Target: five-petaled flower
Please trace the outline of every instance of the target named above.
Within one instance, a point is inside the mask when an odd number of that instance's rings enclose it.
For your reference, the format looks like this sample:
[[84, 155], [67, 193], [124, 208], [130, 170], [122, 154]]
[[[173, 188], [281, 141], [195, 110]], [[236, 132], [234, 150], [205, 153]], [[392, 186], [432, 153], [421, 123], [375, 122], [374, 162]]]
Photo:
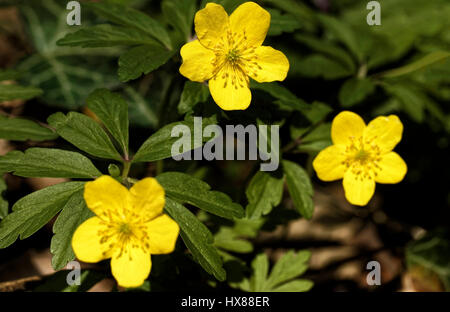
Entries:
[[208, 3], [205, 8], [197, 12], [195, 16], [195, 29], [198, 39], [184, 45], [180, 52], [183, 62], [180, 68], [180, 73], [192, 81], [200, 82], [209, 81], [210, 92], [215, 102], [224, 110], [245, 110], [251, 103], [251, 93], [249, 87], [249, 77], [259, 82], [283, 81], [286, 77], [289, 67], [289, 61], [283, 53], [268, 46], [262, 46], [269, 28], [271, 17], [269, 13], [254, 2], [247, 2], [239, 6], [229, 17], [222, 6], [214, 3]]
[[343, 178], [343, 186], [347, 200], [352, 204], [362, 206], [366, 205], [374, 194], [376, 182], [390, 184], [398, 183], [402, 181], [407, 171], [406, 163], [398, 154], [392, 151], [400, 141], [402, 136], [403, 126], [398, 117], [394, 115], [377, 117], [366, 126], [362, 118], [358, 115], [347, 110], [337, 115], [332, 122], [331, 135], [333, 144], [320, 152], [313, 162], [313, 166], [319, 178], [324, 181], [333, 181]]
[[165, 191], [154, 178], [146, 178], [138, 182], [129, 190], [114, 179], [108, 176], [103, 176], [94, 181], [86, 183], [85, 187], [84, 196], [87, 206], [97, 215], [90, 218], [80, 225], [75, 232], [72, 239], [72, 247], [77, 258], [82, 261], [92, 263], [111, 258], [111, 267], [112, 273], [120, 286], [127, 287], [137, 287], [143, 284], [151, 269], [151, 254], [165, 254], [170, 253], [174, 250], [179, 231], [179, 225], [167, 215], [162, 213], [165, 202]]

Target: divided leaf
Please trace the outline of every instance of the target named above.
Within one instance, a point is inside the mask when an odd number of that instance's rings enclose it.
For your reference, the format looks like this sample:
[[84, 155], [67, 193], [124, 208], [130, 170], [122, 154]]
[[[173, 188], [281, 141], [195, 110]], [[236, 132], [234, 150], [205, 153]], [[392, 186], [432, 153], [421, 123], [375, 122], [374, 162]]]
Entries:
[[165, 209], [170, 216], [179, 224], [181, 231], [181, 236], [188, 249], [190, 250], [194, 258], [208, 273], [213, 275], [220, 281], [224, 281], [226, 277], [226, 273], [223, 267], [222, 259], [216, 249], [213, 245], [214, 239], [208, 228], [198, 220], [198, 218], [182, 205], [175, 201], [167, 197]]
[[261, 171], [258, 171], [251, 180], [246, 190], [246, 195], [249, 203], [246, 208], [246, 215], [251, 219], [258, 219], [263, 215], [267, 215], [273, 208], [279, 205], [282, 199], [284, 182], [282, 177], [277, 177], [269, 173]]
[[187, 203], [211, 213], [231, 220], [234, 218], [242, 218], [244, 214], [243, 208], [238, 204], [233, 202], [229, 196], [223, 193], [215, 191], [211, 191], [209, 185], [203, 181], [186, 174], [178, 172], [167, 172], [161, 174], [156, 177], [158, 181], [163, 187], [167, 196], [181, 203]]
[[98, 123], [89, 117], [85, 115], [75, 112], [71, 112], [66, 115], [60, 112], [52, 115], [48, 118], [48, 122], [56, 131], [60, 136], [80, 149], [94, 156], [107, 159], [121, 160], [121, 156], [117, 151], [108, 136]]
[[45, 188], [30, 194], [17, 201], [12, 208], [12, 213], [8, 214], [0, 223], [0, 248], [5, 248], [12, 244], [20, 236], [21, 240], [27, 238], [36, 232], [51, 220], [64, 206], [73, 194], [83, 189], [85, 182], [65, 182]]
[[48, 128], [44, 127], [33, 121], [20, 118], [8, 118], [0, 115], [0, 138], [16, 141], [24, 141], [28, 140], [39, 141], [43, 141], [56, 139], [59, 136], [55, 132]]

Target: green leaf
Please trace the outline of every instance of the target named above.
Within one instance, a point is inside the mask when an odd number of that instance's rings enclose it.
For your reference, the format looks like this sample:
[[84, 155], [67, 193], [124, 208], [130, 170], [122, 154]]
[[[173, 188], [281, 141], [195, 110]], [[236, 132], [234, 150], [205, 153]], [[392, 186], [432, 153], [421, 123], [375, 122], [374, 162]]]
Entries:
[[108, 1], [102, 2], [95, 3], [91, 2], [85, 3], [82, 5], [92, 10], [99, 15], [114, 23], [127, 27], [134, 28], [148, 34], [161, 42], [168, 50], [172, 49], [172, 44], [169, 35], [163, 25], [154, 19], [138, 10], [132, 8], [128, 6], [122, 5]]
[[324, 149], [332, 144], [331, 139], [331, 123], [324, 123], [315, 127], [305, 135], [301, 139], [301, 143], [297, 150], [303, 152], [313, 153], [317, 153]]
[[192, 27], [195, 13], [196, 9], [196, 0], [164, 0], [161, 5], [162, 11], [168, 23], [180, 32], [185, 40], [188, 41], [191, 35]]
[[267, 34], [269, 36], [277, 36], [283, 33], [289, 33], [293, 32], [301, 27], [299, 20], [290, 14], [281, 14], [280, 10], [274, 9], [268, 9], [268, 11], [271, 15], [271, 19], [270, 26], [269, 30]]
[[21, 74], [19, 71], [11, 69], [6, 70], [0, 69], [0, 81], [10, 80], [14, 80], [18, 79], [21, 75]]
[[312, 281], [308, 280], [301, 279], [297, 279], [282, 285], [271, 290], [273, 292], [305, 292], [310, 290], [313, 286], [314, 285]]
[[128, 116], [128, 106], [125, 100], [120, 95], [113, 93], [106, 89], [100, 89], [93, 92], [86, 100], [87, 106], [102, 122], [112, 135], [119, 143], [125, 155], [128, 155], [129, 134], [128, 129], [129, 125]]
[[89, 159], [81, 154], [74, 152], [57, 149], [43, 148], [29, 148], [23, 153], [19, 151], [13, 151], [4, 156], [0, 156], [0, 171], [7, 172], [11, 172], [15, 175], [25, 177], [48, 177], [71, 178], [80, 178], [89, 179], [101, 176], [101, 172], [95, 167]]
[[424, 119], [424, 111], [426, 103], [429, 100], [425, 94], [420, 90], [414, 87], [407, 84], [401, 83], [397, 83], [391, 85], [383, 84], [384, 89], [401, 103], [401, 107], [415, 122], [421, 123]]
[[263, 91], [269, 94], [276, 99], [277, 99], [274, 103], [291, 110], [296, 110], [301, 112], [309, 110], [309, 105], [304, 101], [296, 96], [290, 91], [286, 88], [279, 84], [275, 82], [269, 83], [258, 83], [254, 81], [251, 81], [251, 88], [254, 89]]
[[48, 128], [44, 127], [33, 121], [20, 118], [8, 118], [0, 115], [0, 138], [16, 141], [24, 141], [28, 140], [37, 141], [43, 141], [56, 139], [59, 136], [55, 132]]
[[98, 123], [87, 116], [76, 112], [71, 112], [66, 115], [62, 113], [55, 113], [48, 118], [48, 122], [56, 131], [60, 136], [80, 149], [94, 156], [107, 159], [121, 160], [122, 158], [115, 148], [108, 136]]
[[118, 69], [119, 79], [123, 82], [136, 79], [143, 74], [147, 74], [155, 70], [166, 63], [174, 54], [174, 51], [169, 51], [159, 45], [152, 45], [147, 45], [139, 46], [131, 49], [120, 56], [119, 61], [119, 71]]
[[167, 198], [165, 209], [170, 216], [179, 224], [181, 231], [181, 236], [188, 249], [190, 250], [194, 258], [208, 273], [213, 275], [220, 281], [224, 281], [226, 277], [226, 273], [223, 267], [222, 259], [216, 249], [213, 245], [214, 239], [211, 233], [207, 227], [197, 219], [198, 218], [182, 205], [177, 202]]
[[7, 186], [6, 183], [3, 178], [0, 178], [0, 220], [7, 216], [8, 212], [8, 203], [3, 197], [3, 192], [7, 190]]
[[23, 86], [11, 84], [0, 84], [0, 102], [13, 100], [17, 99], [26, 100], [42, 95], [42, 90], [38, 88], [27, 86]]
[[242, 208], [239, 204], [233, 202], [230, 197], [223, 193], [215, 191], [211, 191], [209, 185], [203, 181], [186, 174], [178, 172], [168, 172], [160, 174], [156, 177], [158, 181], [163, 187], [167, 196], [181, 203], [188, 203], [213, 214], [229, 219], [244, 217], [244, 212]]
[[196, 104], [206, 102], [209, 97], [209, 91], [208, 86], [202, 83], [194, 82], [190, 81], [186, 81], [182, 92], [180, 101], [178, 105], [178, 111], [180, 114], [184, 114], [190, 111]]
[[442, 51], [436, 51], [428, 54], [422, 58], [410, 64], [401, 67], [383, 72], [376, 75], [377, 77], [386, 78], [390, 78], [402, 76], [416, 71], [424, 68], [433, 64], [444, 60], [450, 57], [450, 53]]
[[361, 102], [369, 95], [375, 91], [375, 86], [371, 80], [366, 78], [362, 79], [356, 78], [351, 78], [344, 83], [340, 90], [339, 95], [339, 101], [343, 107], [350, 107]]
[[214, 236], [214, 245], [219, 248], [229, 251], [239, 253], [249, 253], [253, 251], [253, 245], [248, 241], [244, 239], [239, 238], [235, 230], [229, 227], [222, 226], [219, 230]]
[[355, 71], [347, 69], [347, 65], [343, 65], [342, 63], [321, 54], [312, 54], [308, 56], [297, 61], [291, 63], [292, 67], [291, 74], [295, 74], [306, 77], [317, 78], [323, 78], [329, 80], [333, 80], [351, 76]]
[[346, 24], [340, 20], [334, 17], [322, 14], [318, 14], [318, 18], [324, 27], [331, 33], [340, 41], [347, 46], [347, 47], [360, 62], [363, 58], [363, 53], [361, 49], [355, 34], [350, 26]]
[[[192, 119], [187, 119], [189, 120], [168, 124], [160, 129], [146, 140], [133, 158], [133, 162], [149, 162], [172, 157], [172, 153], [171, 150], [174, 143], [182, 138], [179, 137], [172, 137], [171, 134], [173, 128], [177, 126], [185, 126], [189, 127], [191, 136], [194, 132], [194, 123]], [[216, 118], [214, 116], [210, 118], [202, 118], [202, 128], [216, 123]], [[202, 146], [203, 142], [200, 144], [200, 143], [192, 139], [191, 150]], [[203, 138], [204, 142], [211, 138]], [[189, 151], [185, 150], [182, 152], [185, 153]], [[177, 154], [173, 156], [179, 155]]]
[[251, 265], [253, 270], [253, 274], [250, 279], [250, 289], [254, 292], [258, 292], [266, 290], [266, 280], [268, 275], [269, 269], [269, 263], [268, 258], [266, 254], [263, 253], [256, 256]]
[[0, 248], [5, 248], [12, 244], [18, 237], [22, 240], [32, 235], [50, 221], [64, 206], [73, 194], [84, 188], [84, 182], [67, 182], [51, 186], [27, 195], [15, 203], [12, 208], [12, 212], [3, 219], [0, 224]]
[[309, 251], [301, 251], [296, 254], [291, 250], [282, 256], [275, 264], [267, 281], [267, 287], [271, 288], [275, 288], [281, 284], [301, 275], [307, 270], [308, 266], [308, 262], [310, 258], [311, 254]]
[[283, 168], [284, 174], [285, 172], [287, 186], [293, 202], [295, 206], [302, 216], [308, 219], [312, 217], [314, 209], [314, 204], [312, 198], [313, 194], [313, 190], [310, 179], [308, 175], [304, 169], [295, 163], [290, 161], [284, 160], [282, 162]]
[[68, 262], [72, 261], [75, 257], [71, 244], [73, 234], [80, 224], [82, 223], [90, 217], [95, 216], [87, 207], [83, 195], [84, 190], [82, 189], [74, 194], [67, 202], [64, 206], [53, 226], [53, 230], [54, 236], [52, 237], [50, 250], [53, 255], [52, 260], [52, 265], [55, 270], [59, 270], [65, 267]]
[[61, 46], [79, 46], [85, 48], [107, 47], [132, 45], [160, 44], [147, 34], [141, 31], [135, 29], [124, 27], [107, 24], [102, 24], [83, 28], [73, 33], [69, 33], [63, 38], [57, 41], [57, 44]]
[[283, 186], [284, 182], [282, 177], [277, 177], [272, 174], [266, 172], [258, 171], [251, 180], [246, 190], [246, 195], [248, 200], [248, 204], [246, 208], [246, 215], [251, 219], [257, 219], [261, 217], [261, 215], [267, 215], [272, 209], [280, 204], [283, 193]]

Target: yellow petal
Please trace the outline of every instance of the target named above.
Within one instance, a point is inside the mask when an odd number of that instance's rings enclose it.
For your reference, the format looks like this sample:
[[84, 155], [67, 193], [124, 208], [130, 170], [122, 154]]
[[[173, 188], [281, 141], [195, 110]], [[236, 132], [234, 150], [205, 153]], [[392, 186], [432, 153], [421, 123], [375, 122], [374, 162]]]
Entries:
[[205, 8], [201, 10], [196, 13], [194, 21], [196, 34], [202, 45], [208, 48], [213, 48], [227, 38], [226, 36], [229, 29], [229, 19], [228, 15], [225, 10], [222, 6], [214, 3], [208, 3]]
[[136, 183], [130, 190], [133, 212], [145, 217], [145, 220], [150, 220], [161, 214], [163, 210], [165, 203], [165, 193], [162, 187], [155, 178], [146, 178]]
[[111, 213], [116, 214], [120, 212], [129, 205], [129, 193], [126, 187], [121, 184], [110, 176], [101, 176], [101, 177], [92, 182], [88, 182], [85, 184], [84, 197], [88, 208], [94, 212], [97, 216], [108, 215]]
[[353, 169], [349, 169], [344, 173], [343, 185], [345, 193], [346, 198], [351, 204], [356, 205], [363, 206], [367, 204], [372, 197], [374, 193], [375, 189], [375, 182], [373, 178], [362, 178], [362, 175], [357, 175]]
[[400, 120], [396, 115], [392, 115], [388, 116], [381, 116], [376, 118], [369, 123], [364, 132], [364, 141], [371, 141], [371, 143], [376, 144], [380, 149], [382, 153], [388, 152], [393, 150], [396, 145], [401, 141], [403, 129], [403, 125]]
[[107, 229], [107, 225], [98, 217], [91, 217], [80, 225], [76, 230], [72, 238], [72, 248], [77, 258], [81, 261], [91, 263], [95, 263], [110, 257], [111, 253], [109, 249], [110, 241], [101, 243], [102, 236], [98, 235], [99, 231], [103, 231]]
[[389, 153], [382, 155], [381, 160], [377, 163], [380, 168], [375, 178], [376, 182], [380, 183], [393, 184], [398, 183], [403, 180], [403, 179], [406, 174], [407, 170], [407, 166], [403, 159], [395, 152], [389, 152]]
[[253, 2], [245, 2], [236, 9], [230, 16], [230, 27], [232, 32], [238, 35], [246, 35], [245, 45], [252, 47], [259, 47], [264, 41], [270, 26], [271, 17], [269, 12], [265, 10], [257, 4]]
[[170, 253], [174, 250], [176, 241], [178, 237], [179, 233], [179, 227], [177, 223], [167, 215], [164, 214], [147, 223], [147, 231], [150, 249], [150, 254], [165, 254]]
[[209, 86], [210, 92], [216, 104], [224, 110], [243, 110], [247, 109], [251, 101], [251, 93], [248, 84], [248, 77], [240, 70], [228, 70], [229, 66], [225, 65], [213, 79], [209, 80]]
[[259, 82], [263, 82], [282, 81], [286, 78], [289, 68], [289, 62], [285, 55], [281, 52], [270, 47], [266, 46], [259, 46], [255, 51], [256, 57], [255, 61], [258, 65], [251, 64], [248, 66], [249, 70], [248, 70], [250, 77]]
[[192, 81], [203, 82], [210, 79], [213, 75], [214, 68], [213, 63], [215, 59], [215, 55], [213, 51], [206, 48], [197, 40], [187, 43], [181, 48], [180, 52], [183, 62], [179, 70], [181, 74]]
[[332, 181], [337, 180], [343, 178], [346, 167], [342, 162], [346, 160], [345, 151], [345, 145], [333, 145], [326, 148], [319, 153], [316, 157], [313, 162], [313, 166], [319, 178], [324, 181]]
[[363, 119], [358, 115], [352, 112], [348, 111], [343, 111], [336, 116], [332, 122], [331, 133], [332, 140], [334, 144], [342, 144], [347, 145], [351, 143], [355, 139], [357, 140], [362, 137], [365, 128], [365, 124]]
[[122, 252], [118, 251], [116, 252], [111, 261], [111, 269], [114, 277], [120, 286], [125, 287], [138, 287], [142, 285], [149, 274], [151, 270], [151, 259], [149, 254], [137, 245], [127, 244]]

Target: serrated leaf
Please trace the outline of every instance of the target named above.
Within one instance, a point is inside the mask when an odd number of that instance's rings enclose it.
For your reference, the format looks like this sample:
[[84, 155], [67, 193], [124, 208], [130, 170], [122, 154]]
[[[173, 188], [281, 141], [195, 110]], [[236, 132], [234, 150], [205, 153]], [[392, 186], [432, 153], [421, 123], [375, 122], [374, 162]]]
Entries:
[[7, 118], [3, 116], [0, 116], [0, 138], [16, 141], [27, 141], [25, 140], [41, 141], [52, 140], [58, 138], [58, 134], [48, 128], [44, 127], [33, 121], [25, 119], [19, 118]]
[[0, 178], [0, 220], [7, 216], [8, 212], [8, 203], [3, 197], [3, 192], [7, 190], [7, 186], [6, 183], [3, 178]]
[[362, 79], [356, 78], [351, 78], [344, 83], [340, 90], [339, 95], [339, 100], [342, 106], [347, 108], [359, 103], [365, 99], [369, 95], [374, 92], [375, 86], [371, 80], [367, 78]]
[[17, 99], [26, 100], [42, 95], [43, 91], [39, 88], [28, 86], [23, 86], [12, 84], [0, 84], [0, 102], [13, 100]]
[[198, 218], [182, 205], [175, 201], [167, 197], [165, 209], [170, 216], [179, 224], [181, 231], [181, 236], [184, 242], [192, 254], [195, 260], [210, 274], [215, 276], [220, 281], [224, 281], [226, 277], [226, 273], [223, 267], [222, 259], [213, 245], [214, 241], [212, 234], [206, 226], [198, 220]]
[[165, 28], [159, 22], [142, 12], [125, 5], [109, 2], [100, 2], [96, 3], [90, 2], [88, 3], [84, 3], [83, 5], [92, 10], [99, 15], [114, 23], [124, 26], [137, 29], [150, 35], [161, 42], [166, 47], [171, 50], [172, 46], [170, 37]]
[[121, 156], [117, 151], [108, 136], [98, 123], [85, 115], [75, 112], [71, 112], [66, 115], [62, 113], [55, 113], [48, 118], [48, 122], [56, 131], [60, 136], [80, 149], [94, 156], [108, 159], [121, 160]]
[[174, 51], [170, 51], [159, 45], [144, 45], [142, 46], [134, 47], [120, 56], [119, 61], [119, 71], [118, 69], [119, 78], [122, 82], [126, 82], [130, 80], [133, 80], [139, 77], [143, 74], [147, 74], [155, 70], [166, 63], [174, 54]]
[[269, 263], [268, 258], [266, 254], [263, 253], [256, 256], [251, 265], [253, 270], [253, 274], [250, 279], [250, 287], [251, 291], [258, 292], [266, 290], [266, 280], [268, 275], [269, 269]]
[[178, 172], [167, 172], [161, 174], [156, 177], [158, 181], [163, 187], [167, 196], [181, 203], [188, 203], [213, 214], [229, 219], [240, 218], [244, 216], [243, 208], [238, 204], [233, 202], [229, 196], [220, 192], [210, 190], [210, 186], [205, 182], [186, 174]]
[[204, 84], [190, 81], [186, 81], [181, 96], [180, 101], [178, 105], [178, 111], [180, 114], [184, 114], [190, 111], [196, 104], [206, 102], [209, 97], [210, 93], [208, 87]]
[[262, 171], [258, 171], [251, 180], [246, 190], [246, 195], [248, 200], [248, 204], [246, 208], [246, 214], [249, 219], [257, 219], [264, 215], [268, 214], [272, 209], [280, 204], [283, 193], [283, 186], [284, 182], [282, 177], [276, 177], [275, 175]]
[[[194, 133], [194, 121], [191, 119], [188, 120], [169, 124], [163, 127], [147, 139], [139, 149], [133, 159], [133, 162], [150, 162], [179, 155], [179, 154], [172, 155], [172, 151], [171, 150], [174, 143], [180, 139], [180, 137], [172, 137], [171, 134], [173, 128], [177, 126], [187, 126], [190, 130], [192, 136]], [[214, 116], [210, 118], [202, 118], [202, 128], [216, 123], [216, 118]], [[191, 140], [193, 141], [190, 147], [192, 150], [201, 146], [204, 142], [200, 143], [195, 140]], [[209, 140], [209, 138], [203, 138], [203, 141]], [[182, 152], [185, 153], [189, 151], [185, 150]]]
[[308, 266], [308, 262], [310, 258], [311, 254], [309, 251], [301, 251], [296, 254], [291, 250], [282, 256], [275, 264], [267, 281], [267, 287], [274, 288], [281, 284], [301, 275], [307, 270]]
[[424, 119], [424, 111], [426, 103], [429, 100], [425, 94], [420, 90], [412, 86], [405, 84], [400, 83], [391, 85], [383, 84], [384, 89], [401, 103], [401, 107], [415, 122], [421, 123]]
[[93, 92], [86, 100], [87, 106], [101, 121], [120, 145], [125, 155], [128, 155], [129, 134], [128, 129], [129, 125], [128, 112], [128, 106], [125, 100], [120, 95], [113, 93], [106, 89], [100, 89]]
[[84, 186], [84, 182], [65, 182], [45, 188], [30, 194], [24, 197], [15, 203], [12, 208], [12, 213], [8, 214], [0, 223], [0, 248], [5, 248], [12, 244], [18, 237], [22, 240], [32, 235], [50, 221], [63, 207], [73, 194], [81, 190]]
[[286, 177], [286, 181], [288, 189], [295, 207], [299, 211], [301, 215], [307, 219], [309, 219], [312, 217], [314, 209], [314, 204], [312, 198], [313, 194], [313, 190], [310, 179], [308, 175], [304, 169], [295, 163], [291, 162], [292, 161], [283, 160], [282, 163], [284, 173]]
[[89, 159], [81, 154], [74, 152], [57, 149], [43, 148], [29, 148], [23, 153], [19, 151], [13, 151], [4, 156], [0, 156], [0, 171], [5, 172], [12, 172], [15, 176], [30, 177], [80, 178], [89, 179], [101, 176], [101, 172], [95, 167]]
[[59, 270], [65, 267], [68, 262], [72, 261], [75, 257], [71, 244], [73, 234], [80, 224], [82, 223], [90, 217], [94, 215], [92, 211], [87, 208], [83, 195], [84, 190], [83, 189], [73, 194], [64, 206], [60, 214], [53, 225], [53, 230], [54, 236], [52, 237], [50, 250], [53, 255], [52, 260], [52, 266], [55, 270]]
[[280, 35], [285, 32], [290, 33], [302, 27], [299, 20], [290, 14], [281, 14], [280, 10], [272, 9], [268, 9], [268, 11], [271, 15], [271, 19], [270, 26], [269, 30], [267, 34], [269, 36], [275, 36]]
[[312, 288], [314, 284], [312, 281], [308, 280], [301, 279], [297, 279], [272, 289], [271, 291], [274, 292], [304, 292], [308, 291]]
[[191, 35], [192, 26], [196, 9], [196, 0], [164, 0], [161, 5], [162, 11], [168, 23], [171, 25], [181, 33], [186, 41], [186, 43]]
[[239, 238], [237, 233], [233, 229], [228, 227], [222, 226], [219, 230], [214, 236], [214, 245], [219, 248], [229, 251], [239, 253], [248, 253], [253, 251], [253, 245], [248, 241], [244, 239]]

